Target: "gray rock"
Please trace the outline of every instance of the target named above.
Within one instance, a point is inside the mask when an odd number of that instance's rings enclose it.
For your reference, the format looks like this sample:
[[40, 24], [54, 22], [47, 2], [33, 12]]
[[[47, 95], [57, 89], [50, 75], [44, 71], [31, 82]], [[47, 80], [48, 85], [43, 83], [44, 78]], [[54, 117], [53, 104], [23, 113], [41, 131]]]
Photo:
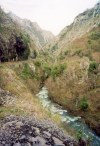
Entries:
[[[60, 145], [65, 146], [63, 145], [73, 146], [78, 146], [78, 144], [76, 145], [76, 142], [71, 138], [67, 136], [69, 135], [64, 134], [64, 132], [56, 126], [56, 125], [49, 121], [43, 120], [45, 121], [40, 121], [35, 118], [37, 117], [22, 117], [9, 116], [5, 118], [0, 122], [0, 141], [3, 146], [7, 143], [11, 144], [14, 143], [14, 146], [56, 146]], [[66, 142], [65, 144], [62, 142]]]
[[45, 131], [43, 131], [42, 136], [46, 139], [50, 138], [51, 136], [51, 134], [49, 132]]
[[18, 142], [19, 143], [16, 143], [12, 146], [20, 146], [22, 145]]
[[32, 141], [33, 145], [36, 145], [45, 146], [46, 141], [41, 137], [39, 136], [35, 137], [37, 138], [32, 137], [34, 138], [31, 138], [31, 143]]
[[40, 135], [40, 131], [39, 128], [35, 127], [34, 128], [34, 133], [37, 135], [35, 136]]
[[52, 137], [53, 141], [54, 141], [54, 145], [56, 146], [59, 145], [64, 146], [63, 142], [57, 138], [56, 137]]

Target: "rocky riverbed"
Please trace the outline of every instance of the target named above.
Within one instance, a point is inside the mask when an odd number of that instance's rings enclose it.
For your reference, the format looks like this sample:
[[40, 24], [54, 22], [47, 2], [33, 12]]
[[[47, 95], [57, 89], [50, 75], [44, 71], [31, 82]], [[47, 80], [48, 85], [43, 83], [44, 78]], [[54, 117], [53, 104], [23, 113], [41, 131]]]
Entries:
[[12, 116], [8, 116], [0, 121], [0, 146], [78, 146], [77, 142], [72, 138], [65, 134], [62, 130], [63, 129], [58, 128], [57, 125], [56, 125], [50, 121], [43, 120], [45, 121], [38, 120], [34, 117], [22, 117]]

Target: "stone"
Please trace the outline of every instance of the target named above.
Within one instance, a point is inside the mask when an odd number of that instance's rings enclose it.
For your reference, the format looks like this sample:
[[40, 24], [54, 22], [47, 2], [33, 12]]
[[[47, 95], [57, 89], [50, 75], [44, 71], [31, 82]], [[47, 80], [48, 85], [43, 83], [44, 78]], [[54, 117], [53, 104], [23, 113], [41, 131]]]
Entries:
[[52, 135], [48, 132], [46, 131], [42, 131], [44, 132], [42, 133], [44, 138], [50, 138], [51, 136]]
[[66, 145], [64, 146], [77, 146], [78, 145], [75, 141], [70, 139], [70, 138], [66, 139], [65, 139], [63, 143], [64, 144]]
[[20, 139], [21, 144], [22, 143], [27, 142], [27, 137], [24, 135], [22, 135]]
[[18, 142], [19, 143], [16, 143], [12, 146], [20, 146], [22, 145]]
[[41, 137], [39, 136], [35, 137], [37, 138], [32, 137], [34, 138], [31, 138], [31, 144], [32, 142], [34, 146], [34, 143], [36, 145], [45, 146], [46, 141]]
[[40, 133], [40, 132], [39, 128], [35, 127], [34, 128], [36, 136], [37, 135], [41, 134]]
[[59, 145], [64, 146], [63, 142], [57, 138], [56, 137], [52, 137], [53, 140], [55, 145], [57, 146], [57, 145], [61, 146]]
[[23, 127], [23, 123], [21, 121], [16, 123], [16, 128], [19, 128], [17, 129], [21, 128], [22, 125]]
[[29, 143], [21, 143], [21, 146], [31, 146], [31, 144]]
[[48, 145], [52, 145], [53, 146], [55, 144], [53, 139], [52, 138], [52, 137], [46, 139], [46, 144]]
[[76, 144], [74, 145], [75, 141], [69, 137], [64, 134], [61, 129], [56, 126], [51, 122], [44, 120], [45, 121], [40, 121], [35, 118], [37, 117], [23, 117], [13, 116], [9, 116], [5, 118], [4, 118], [2, 122], [2, 124], [0, 128], [0, 140], [2, 145], [0, 145], [6, 146], [7, 142], [8, 144], [9, 142], [10, 146], [55, 146], [57, 145], [62, 146], [64, 145], [62, 141], [60, 141], [65, 139], [65, 140], [68, 145], [69, 146], [73, 146], [78, 146], [78, 144], [76, 145]]

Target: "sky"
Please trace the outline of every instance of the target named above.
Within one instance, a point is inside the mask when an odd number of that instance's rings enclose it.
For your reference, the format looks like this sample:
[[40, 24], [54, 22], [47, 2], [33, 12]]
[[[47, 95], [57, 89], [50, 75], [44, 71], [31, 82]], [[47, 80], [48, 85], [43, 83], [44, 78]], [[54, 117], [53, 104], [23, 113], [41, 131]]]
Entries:
[[26, 18], [34, 22], [37, 22], [42, 29], [45, 29], [50, 31], [56, 35], [66, 26], [70, 24], [79, 13], [81, 13], [88, 8], [90, 8], [94, 6], [98, 1], [99, 0], [0, 0], [0, 5], [7, 11], [11, 11], [17, 15], [18, 16], [22, 18]]

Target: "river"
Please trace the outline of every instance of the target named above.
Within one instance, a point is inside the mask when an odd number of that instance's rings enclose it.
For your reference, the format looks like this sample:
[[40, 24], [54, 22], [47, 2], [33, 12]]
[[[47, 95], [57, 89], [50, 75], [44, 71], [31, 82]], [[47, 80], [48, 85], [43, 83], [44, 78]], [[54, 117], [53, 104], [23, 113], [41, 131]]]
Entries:
[[65, 125], [65, 122], [67, 126], [68, 125], [77, 132], [80, 130], [81, 130], [85, 139], [92, 138], [90, 146], [100, 146], [100, 138], [89, 128], [81, 118], [82, 117], [75, 117], [71, 115], [66, 111], [68, 110], [65, 110], [60, 106], [57, 104], [53, 103], [50, 99], [48, 95], [48, 91], [46, 87], [43, 87], [39, 93], [37, 95], [40, 100], [41, 104], [42, 102], [43, 107], [49, 109], [49, 110], [51, 113], [52, 114], [56, 114], [60, 115], [62, 123], [63, 124]]

